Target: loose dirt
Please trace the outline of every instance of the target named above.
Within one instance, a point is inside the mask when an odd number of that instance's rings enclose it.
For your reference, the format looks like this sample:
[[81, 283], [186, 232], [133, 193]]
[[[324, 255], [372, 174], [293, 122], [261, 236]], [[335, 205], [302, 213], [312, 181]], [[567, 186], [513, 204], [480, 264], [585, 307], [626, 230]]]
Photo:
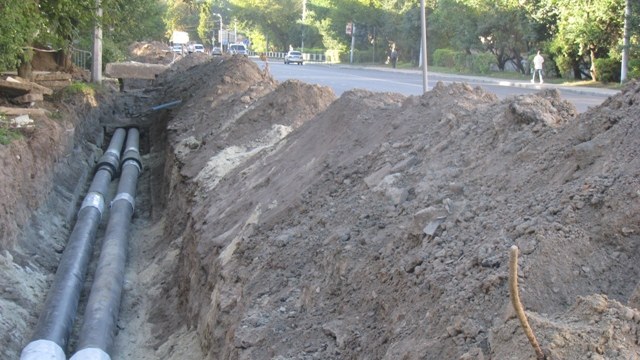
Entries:
[[[500, 100], [494, 95], [465, 84], [439, 85], [421, 97], [353, 90], [336, 99], [330, 89], [293, 81], [278, 83], [246, 57], [201, 57], [197, 55], [180, 59], [147, 90], [114, 95], [118, 114], [142, 113], [151, 106], [181, 100], [176, 107], [147, 114], [143, 135], [145, 171], [140, 181], [123, 302], [113, 358], [117, 359], [536, 359], [510, 304], [508, 286], [508, 248], [519, 246], [519, 290], [531, 326], [549, 359], [635, 359], [640, 357], [640, 299], [638, 254], [640, 236], [639, 83], [633, 83], [598, 107], [580, 114], [554, 90]], [[28, 339], [65, 240], [47, 243], [36, 249], [25, 228], [30, 212], [45, 206], [21, 187], [28, 185], [43, 195], [49, 185], [27, 181], [15, 158], [41, 153], [34, 144], [47, 143], [63, 157], [70, 153], [49, 130], [0, 148], [3, 161], [2, 184], [14, 184], [0, 192], [3, 234], [1, 250], [0, 343], [4, 357], [15, 358]], [[63, 239], [62, 222], [46, 226], [43, 235]], [[87, 149], [103, 147], [99, 140], [75, 139]], [[48, 261], [36, 262], [28, 256], [35, 253]]]

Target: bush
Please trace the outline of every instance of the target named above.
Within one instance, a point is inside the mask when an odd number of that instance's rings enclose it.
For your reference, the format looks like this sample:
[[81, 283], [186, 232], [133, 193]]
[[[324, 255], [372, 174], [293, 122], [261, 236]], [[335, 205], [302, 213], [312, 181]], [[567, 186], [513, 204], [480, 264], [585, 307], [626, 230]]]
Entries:
[[456, 70], [460, 72], [471, 69], [472, 67], [473, 55], [470, 55], [465, 52], [456, 52], [454, 57], [455, 61], [455, 66]]
[[635, 60], [630, 60], [628, 64], [628, 79], [635, 79], [640, 78], [640, 59], [633, 59]]
[[[374, 63], [374, 52], [372, 48], [364, 50], [356, 50], [354, 53], [354, 62], [359, 63]], [[375, 63], [383, 63], [387, 60], [387, 55], [385, 51], [380, 49], [376, 49], [375, 54]]]
[[451, 49], [436, 49], [433, 54], [433, 61], [435, 66], [454, 68], [456, 65], [455, 57], [457, 52]]
[[597, 80], [604, 83], [615, 82], [620, 82], [620, 75], [621, 65], [620, 61], [613, 59], [606, 58], [604, 59], [596, 59], [594, 63], [595, 68], [598, 78]]
[[473, 55], [472, 60], [472, 71], [477, 72], [482, 74], [486, 74], [490, 73], [491, 65], [495, 62], [495, 58], [492, 54], [486, 53], [482, 53]]
[[332, 63], [336, 63], [340, 62], [340, 50], [334, 49], [330, 49], [325, 51], [325, 58], [327, 62]]

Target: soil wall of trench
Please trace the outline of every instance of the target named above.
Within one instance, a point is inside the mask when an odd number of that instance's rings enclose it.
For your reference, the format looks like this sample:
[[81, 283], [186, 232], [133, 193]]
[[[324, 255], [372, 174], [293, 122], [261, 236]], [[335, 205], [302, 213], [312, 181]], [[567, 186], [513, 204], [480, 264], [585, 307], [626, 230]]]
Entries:
[[105, 137], [105, 130], [100, 124], [102, 119], [111, 115], [114, 105], [114, 97], [107, 92], [99, 93], [88, 90], [84, 92], [59, 92], [49, 101], [42, 104], [49, 112], [49, 116], [33, 116], [35, 127], [24, 131], [22, 136], [8, 145], [0, 145], [0, 160], [2, 164], [0, 172], [0, 213], [0, 315], [0, 357], [7, 359], [19, 358], [20, 349], [28, 342], [40, 310], [64, 249], [80, 203], [93, 174], [93, 166], [102, 153]]
[[[53, 145], [42, 160], [31, 150], [34, 171], [9, 175], [18, 191], [4, 198], [32, 193], [31, 202], [3, 206], [2, 226], [15, 235], [2, 237], [1, 248], [0, 326], [2, 357], [15, 358], [28, 339], [60, 255], [75, 207], [91, 168], [114, 122], [103, 119], [141, 114], [144, 172], [139, 184], [140, 206], [136, 208], [123, 301], [113, 359], [536, 359], [510, 305], [507, 281], [508, 249], [515, 244], [520, 248], [519, 282], [528, 316], [548, 359], [628, 359], [640, 354], [640, 294], [638, 288], [640, 241], [639, 84], [633, 84], [598, 107], [580, 115], [553, 90], [503, 100], [466, 84], [439, 85], [420, 98], [353, 90], [336, 99], [330, 89], [292, 81], [277, 83], [253, 62], [243, 57], [210, 58], [196, 55], [175, 63], [148, 88], [100, 100], [113, 106], [92, 107], [88, 100], [77, 100], [82, 117], [60, 120], [45, 132]], [[3, 161], [14, 161], [17, 146], [37, 148], [26, 141], [1, 150]], [[146, 114], [151, 105], [182, 101], [172, 108]], [[49, 179], [26, 186], [30, 177]]]

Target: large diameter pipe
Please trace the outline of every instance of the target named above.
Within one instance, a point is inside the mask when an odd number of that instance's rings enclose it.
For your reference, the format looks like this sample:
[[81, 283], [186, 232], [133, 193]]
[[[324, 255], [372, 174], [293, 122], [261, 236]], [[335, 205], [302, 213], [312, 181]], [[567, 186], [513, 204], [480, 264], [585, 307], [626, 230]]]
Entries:
[[97, 167], [98, 168], [78, 213], [77, 219], [62, 256], [51, 288], [47, 296], [43, 310], [40, 316], [30, 343], [23, 349], [20, 360], [34, 360], [49, 359], [54, 360], [65, 359], [65, 353], [76, 312], [88, 265], [95, 241], [95, 235], [104, 210], [104, 198], [111, 180], [118, 168], [113, 166], [114, 159], [119, 160], [120, 152], [122, 148], [126, 134], [125, 129], [117, 129], [112, 138], [108, 149], [99, 161]]
[[72, 356], [70, 360], [109, 360], [114, 340], [122, 293], [131, 219], [135, 209], [135, 199], [138, 177], [141, 171], [141, 166], [138, 145], [139, 134], [137, 129], [129, 129], [123, 160], [122, 170], [118, 187], [118, 193], [112, 202], [110, 215], [96, 272], [85, 312], [84, 320], [77, 346], [78, 351]]

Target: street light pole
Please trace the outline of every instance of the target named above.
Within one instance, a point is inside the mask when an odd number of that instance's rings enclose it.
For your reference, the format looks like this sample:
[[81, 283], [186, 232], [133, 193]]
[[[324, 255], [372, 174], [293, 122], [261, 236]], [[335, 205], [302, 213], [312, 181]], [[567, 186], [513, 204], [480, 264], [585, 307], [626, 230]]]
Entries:
[[[212, 13], [213, 16], [217, 16], [219, 17], [219, 21], [220, 27], [219, 33], [220, 34], [223, 28], [222, 17], [220, 14], [216, 13]], [[218, 38], [219, 42], [220, 42], [221, 48], [222, 50], [222, 42], [220, 36], [219, 34]]]

